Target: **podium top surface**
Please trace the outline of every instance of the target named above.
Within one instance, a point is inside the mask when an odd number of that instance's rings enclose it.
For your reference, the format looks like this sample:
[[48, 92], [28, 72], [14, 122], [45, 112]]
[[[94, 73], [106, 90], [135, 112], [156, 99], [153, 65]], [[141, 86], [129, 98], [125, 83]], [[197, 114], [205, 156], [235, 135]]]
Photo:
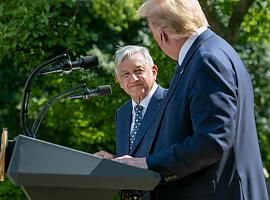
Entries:
[[152, 190], [160, 182], [160, 175], [153, 171], [130, 166], [96, 156], [92, 154], [76, 150], [59, 145], [21, 135], [16, 138], [16, 142], [8, 169], [7, 174], [8, 177], [14, 184], [26, 186], [51, 187], [91, 188], [114, 189], [129, 189]]

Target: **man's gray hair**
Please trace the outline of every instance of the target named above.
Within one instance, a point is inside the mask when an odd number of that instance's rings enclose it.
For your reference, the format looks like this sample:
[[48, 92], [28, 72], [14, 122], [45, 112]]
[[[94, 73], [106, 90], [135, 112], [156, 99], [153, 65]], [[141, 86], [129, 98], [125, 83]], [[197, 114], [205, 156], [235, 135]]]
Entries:
[[154, 64], [152, 57], [151, 57], [149, 52], [147, 48], [142, 46], [134, 45], [126, 45], [128, 46], [121, 47], [116, 51], [115, 56], [115, 62], [116, 66], [115, 71], [116, 74], [119, 66], [126, 58], [133, 59], [134, 54], [140, 53], [144, 56], [145, 60], [145, 64], [150, 68], [152, 69], [152, 68]]

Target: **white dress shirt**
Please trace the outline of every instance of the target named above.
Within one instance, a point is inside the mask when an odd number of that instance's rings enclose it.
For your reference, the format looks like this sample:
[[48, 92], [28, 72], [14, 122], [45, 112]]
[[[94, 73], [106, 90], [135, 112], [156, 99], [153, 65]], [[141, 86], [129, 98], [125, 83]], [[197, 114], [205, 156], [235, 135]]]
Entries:
[[199, 35], [200, 35], [205, 31], [206, 31], [208, 27], [207, 26], [203, 26], [199, 28], [198, 28], [193, 35], [191, 35], [183, 45], [180, 50], [179, 53], [178, 64], [181, 65], [187, 53]]

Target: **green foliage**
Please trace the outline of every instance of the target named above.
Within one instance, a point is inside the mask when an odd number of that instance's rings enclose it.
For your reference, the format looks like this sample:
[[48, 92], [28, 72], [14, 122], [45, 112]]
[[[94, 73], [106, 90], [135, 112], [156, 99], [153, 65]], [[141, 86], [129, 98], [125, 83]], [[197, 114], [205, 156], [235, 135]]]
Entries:
[[5, 180], [5, 181], [0, 183], [1, 184], [0, 191], [0, 199], [3, 200], [25, 200], [27, 199], [23, 193], [23, 191], [18, 187], [13, 185], [9, 180]]
[[49, 6], [47, 1], [39, 1], [39, 3], [34, 3], [31, 1], [15, 1], [11, 2], [5, 1], [1, 6], [2, 14], [0, 26], [1, 31], [0, 35], [1, 41], [1, 45], [0, 49], [1, 53], [1, 58], [7, 56], [8, 59], [13, 58], [14, 54], [16, 54], [16, 58], [13, 63], [16, 67], [24, 61], [24, 63], [27, 61], [28, 55], [36, 56], [36, 54], [40, 54], [44, 55], [45, 52], [41, 50], [42, 43], [38, 38], [43, 38], [47, 35], [48, 19]]
[[223, 24], [225, 26], [227, 26], [229, 22], [229, 20], [233, 12], [234, 7], [238, 4], [240, 0], [208, 0], [208, 5], [211, 10], [216, 13], [217, 20], [216, 18], [216, 20]]
[[122, 32], [123, 30], [127, 30], [130, 28], [129, 24], [131, 21], [138, 20], [138, 19], [135, 14], [137, 9], [141, 2], [142, 1], [137, 1], [115, 0], [103, 1], [101, 0], [95, 0], [93, 6], [93, 12], [95, 13], [99, 20], [104, 20], [104, 21], [109, 28], [115, 32]]
[[268, 23], [270, 20], [270, 2], [269, 0], [267, 1], [256, 1], [253, 6], [253, 9], [250, 9], [248, 14], [245, 18], [243, 23], [241, 32], [243, 41], [243, 43], [248, 42], [246, 41], [251, 42], [268, 43], [270, 38], [269, 37], [270, 23]]
[[[113, 55], [118, 46], [129, 44], [141, 44], [148, 47], [153, 58], [159, 69], [158, 81], [163, 87], [168, 87], [176, 63], [164, 55], [157, 46], [147, 28], [145, 21], [139, 20], [136, 16], [136, 11], [142, 0], [129, 1], [125, 0], [93, 0], [89, 1], [61, 0], [57, 1], [47, 0], [41, 0], [37, 1], [25, 0], [10, 1], [2, 0], [0, 6], [0, 88], [1, 92], [0, 105], [0, 127], [9, 127], [11, 138], [21, 133], [19, 122], [20, 109], [23, 87], [27, 77], [35, 67], [57, 55], [68, 52], [73, 61], [82, 55], [98, 55], [101, 67], [86, 72], [76, 71], [67, 76], [51, 75], [39, 76], [33, 83], [29, 107], [29, 128], [41, 107], [50, 99], [57, 94], [84, 82], [92, 89], [99, 85], [111, 84], [113, 94], [106, 97], [94, 97], [87, 101], [79, 100], [62, 100], [58, 102], [49, 110], [42, 123], [38, 133], [38, 138], [51, 142], [87, 152], [94, 152], [100, 149], [115, 152], [114, 111], [129, 98], [114, 80], [113, 70], [114, 72]], [[249, 10], [240, 26], [234, 46], [237, 48], [248, 67], [251, 74], [255, 93], [255, 102], [257, 125], [260, 138], [260, 145], [265, 166], [270, 172], [270, 102], [270, 76], [269, 33], [270, 29], [269, 0], [255, 2]], [[211, 11], [215, 13], [216, 20], [224, 26], [224, 33], [231, 34], [226, 28], [229, 23], [230, 17], [239, 0], [232, 0], [228, 1], [220, 0], [216, 1], [208, 0], [207, 4]], [[23, 192], [6, 180], [0, 187], [0, 199], [25, 199]]]

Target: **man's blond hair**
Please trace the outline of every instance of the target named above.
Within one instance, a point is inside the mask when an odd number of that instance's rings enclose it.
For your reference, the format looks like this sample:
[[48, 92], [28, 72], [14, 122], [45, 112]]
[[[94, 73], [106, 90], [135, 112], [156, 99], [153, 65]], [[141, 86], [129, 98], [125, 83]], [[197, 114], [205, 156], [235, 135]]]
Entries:
[[176, 39], [184, 37], [188, 37], [195, 32], [196, 29], [203, 26], [208, 26], [208, 23], [199, 3], [198, 0], [146, 0], [141, 6], [137, 12], [140, 17], [147, 18], [149, 24], [157, 28], [163, 28], [167, 30], [170, 37]]

